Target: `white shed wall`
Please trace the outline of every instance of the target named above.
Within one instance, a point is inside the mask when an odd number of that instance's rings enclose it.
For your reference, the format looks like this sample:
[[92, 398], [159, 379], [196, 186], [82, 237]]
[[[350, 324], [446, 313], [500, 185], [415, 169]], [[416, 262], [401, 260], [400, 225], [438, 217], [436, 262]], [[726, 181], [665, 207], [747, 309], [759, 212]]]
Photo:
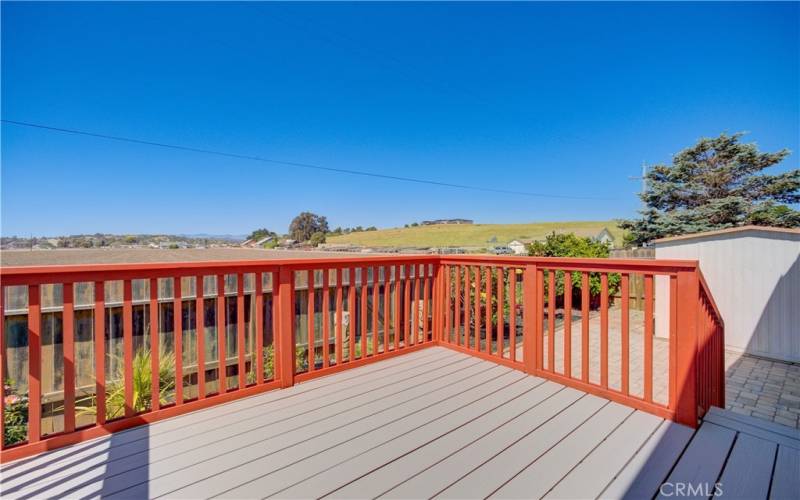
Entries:
[[[800, 234], [752, 230], [656, 243], [656, 259], [697, 259], [725, 323], [725, 341], [729, 349], [787, 361], [800, 362]], [[666, 336], [668, 325], [668, 280], [656, 278], [656, 336]]]

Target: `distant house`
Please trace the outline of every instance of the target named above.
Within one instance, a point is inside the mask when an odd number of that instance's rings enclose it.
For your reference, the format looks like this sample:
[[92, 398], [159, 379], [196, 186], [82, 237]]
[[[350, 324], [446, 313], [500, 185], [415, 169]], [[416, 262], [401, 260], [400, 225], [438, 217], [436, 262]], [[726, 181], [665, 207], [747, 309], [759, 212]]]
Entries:
[[614, 237], [607, 228], [603, 228], [593, 239], [598, 242], [602, 243], [610, 247], [614, 245], [615, 238]]
[[507, 246], [512, 250], [514, 254], [519, 255], [528, 255], [528, 245], [534, 240], [525, 240], [512, 240]]
[[465, 219], [439, 219], [435, 220], [430, 220], [422, 221], [421, 225], [430, 225], [451, 224], [473, 224], [474, 222], [473, 220]]

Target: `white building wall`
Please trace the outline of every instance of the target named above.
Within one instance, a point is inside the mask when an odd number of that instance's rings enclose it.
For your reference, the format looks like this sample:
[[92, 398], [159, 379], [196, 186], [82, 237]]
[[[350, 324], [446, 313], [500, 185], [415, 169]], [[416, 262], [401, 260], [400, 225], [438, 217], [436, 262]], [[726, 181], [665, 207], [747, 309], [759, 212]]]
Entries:
[[[698, 261], [725, 323], [725, 342], [729, 349], [787, 361], [800, 361], [800, 232], [790, 233], [749, 229], [744, 231], [656, 243], [656, 259], [689, 259]], [[656, 336], [666, 336], [668, 329], [668, 282], [666, 278], [656, 278]]]

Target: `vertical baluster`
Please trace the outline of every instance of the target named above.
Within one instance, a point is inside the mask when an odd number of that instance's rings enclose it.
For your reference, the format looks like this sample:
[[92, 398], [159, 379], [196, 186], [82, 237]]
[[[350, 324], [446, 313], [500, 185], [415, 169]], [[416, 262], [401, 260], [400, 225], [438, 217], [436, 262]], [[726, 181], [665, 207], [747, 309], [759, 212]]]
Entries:
[[581, 377], [584, 382], [588, 382], [589, 378], [589, 302], [590, 298], [589, 281], [589, 275], [586, 271], [581, 273], [581, 283], [582, 335], [582, 352], [581, 350], [582, 364]]
[[410, 319], [409, 315], [410, 303], [410, 272], [411, 266], [404, 266], [404, 304], [403, 309], [404, 337], [405, 347], [409, 346], [410, 326]]
[[217, 315], [218, 359], [218, 394], [222, 394], [226, 393], [227, 379], [226, 338], [226, 318], [225, 289], [225, 276], [221, 274], [217, 276]]
[[608, 301], [608, 273], [602, 273], [600, 277], [601, 279], [601, 303], [600, 307], [601, 321], [601, 335], [600, 352], [601, 374], [601, 384], [603, 388], [608, 388]]
[[395, 349], [400, 349], [400, 337], [401, 323], [400, 318], [401, 314], [400, 311], [401, 307], [400, 286], [400, 273], [401, 266], [395, 265], [394, 268], [394, 299], [395, 303], [393, 321], [394, 319], [394, 343]]
[[[255, 309], [255, 322], [256, 350], [254, 364], [254, 368], [256, 375], [256, 384], [259, 385], [264, 382], [264, 364], [263, 360], [264, 352], [264, 324], [263, 310], [264, 306], [263, 287], [263, 277], [261, 272], [254, 273], [255, 297], [254, 305]], [[198, 313], [198, 322], [200, 316]]]
[[447, 342], [451, 342], [451, 311], [450, 307], [451, 301], [451, 290], [450, 283], [451, 275], [450, 266], [444, 265], [442, 269], [443, 274], [444, 288], [444, 312], [445, 316], [444, 321], [444, 329], [443, 340]]
[[544, 348], [544, 270], [537, 267], [535, 288], [536, 290], [536, 305], [535, 309], [536, 313], [536, 340], [535, 349], [536, 355], [535, 362], [537, 371], [543, 370]]
[[39, 285], [29, 285], [28, 290], [28, 339], [29, 343], [28, 376], [29, 399], [28, 404], [28, 443], [37, 443], [41, 437], [41, 344], [40, 289]]
[[572, 273], [566, 270], [564, 273], [564, 376], [571, 377], [572, 326]]
[[105, 306], [104, 285], [104, 281], [97, 281], [94, 285], [95, 298], [94, 303], [94, 340], [95, 374], [96, 418], [97, 425], [104, 425], [106, 421], [105, 388]]
[[343, 326], [343, 295], [342, 278], [343, 274], [341, 268], [336, 268], [336, 286], [335, 299], [336, 303], [335, 322], [335, 348], [336, 364], [340, 366], [343, 361], [342, 328]]
[[470, 338], [472, 337], [471, 318], [471, 313], [472, 309], [471, 302], [471, 290], [472, 286], [471, 279], [471, 266], [464, 266], [464, 303], [463, 307], [464, 311], [464, 332], [463, 336], [464, 340], [464, 345], [466, 348], [470, 348]]
[[420, 289], [420, 268], [419, 264], [414, 264], [413, 267], [414, 271], [413, 292], [413, 310], [412, 312], [413, 316], [412, 320], [413, 330], [413, 336], [412, 343], [417, 343], [419, 340], [419, 311]]
[[626, 397], [629, 393], [629, 353], [630, 349], [629, 344], [629, 304], [630, 300], [629, 285], [629, 274], [622, 274], [620, 291], [621, 295], [621, 391]]
[[[454, 340], [456, 345], [461, 345], [462, 341], [461, 332], [461, 266], [455, 265], [453, 269], [455, 273], [454, 284], [455, 288], [454, 320]], [[448, 275], [448, 280], [445, 280], [449, 282], [449, 272]]]
[[173, 328], [175, 356], [175, 405], [178, 406], [183, 403], [183, 353], [182, 339], [183, 335], [182, 330], [182, 296], [181, 277], [173, 277], [174, 286], [173, 307]]
[[480, 333], [481, 327], [481, 311], [480, 307], [481, 301], [481, 268], [476, 266], [474, 269], [474, 294], [475, 292], [474, 301], [474, 319], [475, 325], [474, 332], [475, 342], [474, 346], [475, 350], [480, 351], [481, 349], [481, 337]]
[[314, 270], [308, 270], [307, 273], [307, 359], [308, 371], [312, 372], [315, 368], [315, 282]]
[[652, 397], [653, 341], [653, 275], [649, 274], [645, 276], [645, 320], [644, 343], [644, 397], [645, 401], [652, 402]]
[[504, 307], [505, 269], [500, 266], [497, 269], [497, 307], [496, 311], [497, 321], [497, 333], [496, 350], [499, 357], [504, 358], [504, 344], [505, 322]]
[[516, 342], [516, 332], [517, 328], [516, 321], [516, 313], [517, 299], [516, 295], [517, 281], [517, 270], [514, 268], [509, 268], [509, 307], [510, 315], [509, 320], [510, 340], [510, 358], [512, 362], [516, 362], [516, 351], [517, 347]]
[[[205, 320], [204, 297], [204, 279], [202, 275], [197, 275], [195, 278], [196, 284], [195, 288], [196, 330], [197, 368], [197, 377], [198, 381], [197, 386], [198, 396], [198, 400], [205, 399], [205, 336], [204, 327]], [[260, 286], [260, 280], [258, 282]]]
[[151, 410], [155, 411], [160, 409], [160, 399], [159, 360], [160, 352], [158, 312], [158, 280], [152, 277], [149, 281], [149, 311], [150, 333], [151, 367]]
[[361, 358], [367, 357], [368, 322], [368, 268], [364, 267], [361, 270], [360, 314], [359, 314], [361, 329]]
[[236, 293], [237, 319], [236, 323], [237, 327], [236, 333], [237, 355], [237, 361], [238, 389], [243, 389], [246, 385], [246, 347], [245, 324], [244, 286], [244, 275], [241, 273], [237, 273], [237, 288]]
[[[75, 431], [75, 360], [74, 337], [74, 287], [73, 283], [63, 283], [63, 312], [62, 316], [63, 358], [64, 410], [64, 432], [69, 433]], [[0, 315], [0, 322], [4, 318]], [[2, 406], [2, 401], [0, 398], [0, 406]]]
[[390, 321], [390, 309], [391, 287], [389, 278], [390, 266], [383, 266], [383, 307], [384, 311], [383, 320], [383, 348], [384, 352], [388, 352], [390, 343], [389, 335]]
[[555, 373], [555, 313], [556, 291], [556, 283], [555, 278], [556, 272], [553, 268], [548, 271], [548, 356], [548, 370]]
[[350, 268], [348, 273], [349, 279], [348, 293], [349, 323], [349, 361], [354, 361], [355, 357], [355, 351], [356, 321], [356, 268]]
[[[431, 309], [430, 302], [430, 294], [431, 280], [429, 263], [423, 265], [424, 270], [423, 291], [422, 307], [423, 309], [423, 320], [422, 331], [423, 341], [427, 341], [431, 332], [429, 329], [429, 309]], [[449, 293], [450, 281], [450, 276], [448, 272], [446, 281], [443, 279], [442, 287], [446, 285]], [[433, 280], [435, 278], [438, 269], [434, 268]], [[433, 338], [432, 334], [429, 338]]]
[[124, 406], [124, 413], [125, 417], [132, 417], [135, 413], [134, 404], [133, 363], [133, 346], [132, 303], [132, 285], [131, 280], [124, 280], [123, 285], [123, 366]]
[[379, 293], [380, 289], [379, 284], [379, 267], [372, 267], [372, 343], [373, 347], [372, 354], [373, 356], [378, 354], [378, 325], [379, 303]]
[[486, 346], [485, 350], [487, 354], [492, 354], [492, 315], [493, 309], [491, 304], [492, 302], [492, 266], [486, 266], [485, 271], [485, 300], [484, 298], [485, 310], [484, 312], [485, 316], [485, 338]]
[[329, 368], [330, 346], [330, 301], [329, 278], [330, 270], [326, 268], [322, 270], [322, 329], [322, 344], [323, 368]]

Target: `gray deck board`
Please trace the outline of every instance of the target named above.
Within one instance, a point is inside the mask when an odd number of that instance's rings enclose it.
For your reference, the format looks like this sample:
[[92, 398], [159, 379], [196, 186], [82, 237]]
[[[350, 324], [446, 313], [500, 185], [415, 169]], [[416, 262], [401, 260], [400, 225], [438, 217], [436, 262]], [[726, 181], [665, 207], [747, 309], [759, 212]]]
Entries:
[[[583, 393], [566, 387], [546, 400], [477, 439], [466, 436], [461, 447], [455, 444], [456, 451], [451, 452], [450, 448], [437, 449], [442, 454], [429, 456], [426, 450], [406, 456], [399, 464], [399, 471], [394, 467], [388, 468], [388, 473], [382, 470], [363, 478], [365, 492], [369, 492], [368, 496], [381, 496], [391, 498], [428, 498], [445, 489], [472, 470], [476, 469], [491, 458], [530, 434], [583, 397]], [[350, 492], [361, 489], [360, 485], [351, 485], [350, 489], [337, 492], [334, 496], [341, 498], [350, 498]], [[426, 458], [432, 458], [433, 464], [427, 461]], [[375, 494], [375, 490], [379, 490], [380, 494]], [[401, 472], [395, 477], [395, 472]]]
[[[713, 486], [719, 477], [736, 436], [736, 432], [730, 429], [705, 422], [695, 434], [692, 440], [666, 481], [672, 485], [693, 485], [693, 489], [699, 487], [701, 492], [713, 491]], [[711, 494], [689, 495], [681, 495], [682, 498], [708, 498]], [[660, 494], [657, 498], [666, 498], [673, 495], [674, 491], [670, 490]]]
[[[533, 377], [525, 377], [519, 382], [508, 387], [445, 417], [445, 421], [438, 419], [428, 422], [409, 433], [398, 437], [373, 448], [367, 452], [340, 463], [313, 477], [305, 479], [298, 484], [278, 493], [282, 498], [320, 498], [368, 473], [378, 466], [390, 463], [404, 455], [423, 448], [430, 450], [439, 446], [439, 439], [449, 436], [457, 435], [460, 431], [474, 435], [491, 428], [497, 421], [507, 419], [509, 414], [534, 405], [558, 390], [558, 386]], [[368, 496], [363, 489], [358, 489], [349, 496], [362, 498]]]
[[255, 477], [235, 488], [225, 492], [228, 497], [249, 497], [262, 494], [273, 495], [310, 475], [323, 471], [330, 466], [370, 450], [374, 445], [402, 436], [435, 419], [453, 417], [456, 425], [464, 419], [463, 412], [459, 411], [497, 391], [501, 391], [509, 385], [518, 383], [524, 374], [498, 367], [491, 370], [491, 378], [471, 383], [468, 387], [460, 386], [452, 395], [453, 388], [448, 388], [441, 396], [433, 395], [427, 400], [419, 399], [408, 411], [392, 412], [381, 419], [378, 425], [370, 426], [367, 433], [360, 427], [358, 435], [334, 438], [335, 445], [322, 451], [304, 456], [301, 461], [293, 462], [291, 467], [283, 468], [266, 474], [262, 468]]
[[[445, 371], [463, 368], [469, 361], [457, 356], [416, 356], [407, 363], [393, 363], [381, 371], [364, 370], [361, 376], [342, 379], [334, 390], [321, 394], [314, 390], [319, 384], [311, 384], [294, 398], [274, 401], [262, 396], [245, 400], [248, 404], [236, 404], [236, 411], [222, 411], [213, 418], [188, 419], [183, 426], [166, 425], [174, 430], [178, 438], [169, 433], [161, 432], [137, 440], [123, 439], [118, 443], [116, 438], [108, 442], [101, 453], [79, 453], [58, 467], [37, 466], [37, 475], [28, 478], [29, 483], [32, 479], [42, 478], [37, 482], [39, 487], [52, 482], [63, 482], [62, 487], [76, 487], [80, 482], [79, 478], [66, 479], [77, 471], [82, 471], [84, 480], [90, 469], [102, 467], [101, 475], [108, 478], [145, 465], [153, 469], [167, 469], [171, 462], [182, 463], [182, 454], [192, 452], [202, 453], [202, 446], [214, 445], [214, 453], [231, 449], [269, 430], [276, 434], [301, 426], [305, 421], [322, 418], [340, 409], [355, 407], [362, 400], [379, 399], [389, 387], [397, 391], [402, 389], [396, 382], [397, 376], [415, 376], [421, 374], [441, 375]], [[15, 490], [21, 486], [13, 478], [5, 483], [6, 487]], [[161, 430], [159, 424], [153, 424], [154, 430]], [[219, 426], [220, 419], [224, 419], [225, 425]], [[174, 424], [173, 419], [164, 424]], [[124, 437], [128, 432], [119, 434]]]
[[[303, 403], [326, 397], [313, 388], [328, 386], [309, 383], [310, 389], [299, 393], [295, 398], [278, 400], [278, 410], [271, 412], [270, 399], [261, 396], [247, 399], [248, 405], [236, 405], [238, 411], [222, 410], [217, 418], [189, 419], [186, 425], [177, 426], [183, 439], [176, 447], [173, 437], [164, 432], [154, 433], [154, 437], [133, 441], [138, 445], [135, 454], [130, 455], [130, 439], [123, 439], [121, 444], [116, 444], [116, 434], [111, 440], [110, 451], [89, 458], [80, 454], [70, 461], [72, 465], [57, 473], [50, 469], [39, 470], [38, 475], [45, 478], [36, 484], [37, 490], [52, 482], [58, 482], [58, 489], [52, 492], [80, 494], [79, 488], [91, 488], [95, 480], [113, 480], [113, 485], [104, 488], [103, 493], [108, 494], [121, 488], [146, 480], [151, 480], [172, 467], [186, 467], [188, 458], [191, 462], [200, 460], [208, 454], [219, 454], [228, 450], [235, 452], [238, 448], [230, 446], [234, 442], [249, 444], [257, 437], [271, 430], [266, 426], [260, 429], [261, 433], [245, 433], [232, 440], [217, 442], [206, 448], [195, 448], [205, 442], [216, 440], [218, 434], [237, 429], [238, 425], [248, 414], [247, 409], [257, 406], [262, 423], [269, 422], [278, 427], [277, 432], [286, 430], [287, 424], [294, 427], [298, 413], [289, 413], [291, 419], [280, 422], [272, 416], [290, 410], [300, 411], [305, 407]], [[396, 381], [399, 376], [429, 374], [434, 376], [468, 366], [476, 367], [476, 363], [463, 357], [429, 356], [417, 357], [407, 364], [393, 364], [381, 371], [365, 370], [361, 377], [349, 377], [341, 381], [334, 393], [337, 397], [345, 398], [353, 387], [360, 387], [369, 395], [369, 389], [377, 384], [387, 384], [401, 391]], [[174, 423], [196, 414], [189, 414], [166, 422], [170, 428], [175, 427]], [[313, 416], [333, 411], [334, 407], [322, 407]], [[23, 487], [19, 493], [30, 493], [38, 491]], [[185, 445], [191, 448], [189, 452], [178, 453]], [[143, 468], [148, 469], [145, 475], [134, 470]], [[268, 395], [276, 395], [284, 391], [276, 391]], [[147, 426], [159, 430], [160, 425]], [[170, 437], [161, 441], [158, 436]], [[135, 471], [117, 477], [127, 471]], [[10, 481], [9, 486], [14, 487], [14, 483]], [[126, 433], [120, 433], [124, 438]]]
[[603, 498], [620, 498], [634, 500], [645, 498], [653, 498], [693, 436], [694, 431], [688, 427], [680, 425], [670, 421], [664, 421], [622, 469], [599, 496]]
[[492, 494], [493, 497], [514, 499], [519, 498], [541, 498], [563, 478], [629, 417], [634, 413], [633, 409], [613, 402], [608, 404], [547, 452], [535, 460], [518, 474]]
[[203, 456], [193, 455], [191, 466], [161, 474], [155, 472], [153, 478], [146, 484], [140, 484], [138, 489], [125, 490], [125, 494], [139, 496], [146, 488], [153, 497], [168, 495], [172, 497], [196, 498], [200, 496], [220, 494], [233, 485], [242, 484], [262, 475], [267, 470], [275, 470], [286, 467], [300, 460], [358, 436], [364, 432], [381, 426], [402, 415], [409, 415], [434, 402], [449, 398], [459, 391], [478, 386], [502, 374], [501, 368], [475, 364], [462, 370], [437, 378], [420, 381], [413, 379], [405, 381], [410, 385], [417, 384], [396, 400], [384, 399], [344, 414], [340, 414], [321, 429], [310, 428], [282, 434], [267, 442], [257, 440], [225, 454], [218, 454], [212, 449], [205, 450]]
[[[747, 500], [755, 498], [766, 498], [769, 492], [775, 456], [778, 444], [745, 434], [739, 434], [737, 438], [719, 481], [726, 498]], [[796, 472], [800, 475], [800, 469]]]
[[765, 425], [714, 410], [696, 433], [688, 428], [581, 391], [450, 350], [434, 347], [264, 394], [202, 410], [1, 466], [2, 498], [264, 498], [432, 498], [599, 498], [652, 498], [664, 481], [721, 484], [726, 498], [797, 498], [800, 494], [800, 454], [791, 430]]
[[338, 498], [373, 498], [385, 493], [388, 489], [401, 483], [423, 470], [428, 469], [455, 453], [469, 446], [485, 436], [489, 435], [509, 422], [520, 423], [520, 417], [524, 415], [529, 417], [532, 410], [558, 395], [565, 388], [552, 382], [544, 382], [509, 403], [502, 405], [461, 427], [453, 430], [421, 446], [390, 461], [383, 462], [377, 461], [372, 465], [374, 469], [364, 468], [356, 471], [359, 475], [342, 487], [328, 490], [327, 496]]
[[580, 426], [607, 405], [608, 401], [589, 395], [585, 395], [569, 408], [501, 452], [474, 470], [465, 470], [462, 478], [436, 496], [442, 498], [484, 498], [490, 495], [500, 486], [524, 469], [534, 460], [548, 451], [570, 433]]
[[770, 498], [776, 500], [790, 499], [795, 500], [800, 496], [800, 452], [795, 449], [783, 446], [779, 446], [778, 452], [776, 458], [772, 485], [771, 487]]
[[599, 496], [612, 480], [650, 437], [662, 423], [663, 419], [641, 412], [634, 412], [577, 466], [568, 474], [549, 492], [544, 496], [552, 498], [595, 498]]

